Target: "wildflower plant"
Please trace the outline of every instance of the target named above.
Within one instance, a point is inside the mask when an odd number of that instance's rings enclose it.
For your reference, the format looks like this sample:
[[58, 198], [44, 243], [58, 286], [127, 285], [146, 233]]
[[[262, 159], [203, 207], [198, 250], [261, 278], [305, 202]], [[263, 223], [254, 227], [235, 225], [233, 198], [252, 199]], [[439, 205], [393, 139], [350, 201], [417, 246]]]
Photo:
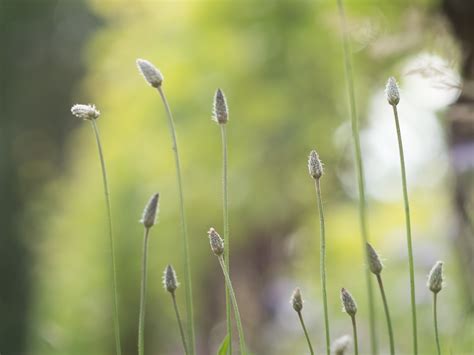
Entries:
[[300, 288], [297, 287], [293, 292], [290, 301], [290, 303], [295, 311], [297, 312], [300, 322], [306, 338], [310, 352], [311, 355], [315, 354], [314, 353], [313, 347], [311, 343], [305, 323], [301, 311], [302, 313], [303, 305], [303, 301], [301, 293]]

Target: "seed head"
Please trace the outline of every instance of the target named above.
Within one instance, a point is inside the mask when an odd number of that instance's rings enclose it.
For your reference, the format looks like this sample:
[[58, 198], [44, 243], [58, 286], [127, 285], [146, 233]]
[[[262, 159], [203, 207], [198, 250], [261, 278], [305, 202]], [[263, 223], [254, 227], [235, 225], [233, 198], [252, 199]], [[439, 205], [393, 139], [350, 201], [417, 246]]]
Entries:
[[86, 120], [93, 120], [97, 119], [100, 115], [100, 112], [96, 109], [95, 105], [85, 104], [76, 104], [72, 106], [71, 111], [73, 115], [79, 118]]
[[394, 77], [390, 77], [387, 82], [385, 90], [386, 99], [390, 105], [395, 106], [399, 103], [400, 99], [400, 97], [398, 85], [395, 78]]
[[220, 256], [223, 254], [224, 250], [224, 241], [216, 231], [215, 229], [211, 227], [208, 233], [211, 248], [213, 252], [216, 256]]
[[179, 284], [175, 271], [171, 265], [168, 265], [165, 269], [163, 274], [163, 278], [162, 280], [164, 288], [169, 292], [172, 293], [178, 288]]
[[343, 310], [351, 316], [354, 317], [357, 311], [357, 305], [351, 294], [344, 288], [342, 288], [341, 291], [341, 299], [343, 306]]
[[220, 88], [218, 88], [215, 93], [213, 105], [213, 120], [220, 124], [226, 124], [228, 120], [228, 108], [226, 98], [223, 92]]
[[163, 82], [164, 78], [160, 71], [150, 62], [146, 60], [142, 59], [137, 59], [136, 62], [138, 68], [140, 72], [144, 78], [151, 86], [155, 88], [159, 88]]
[[335, 340], [331, 346], [332, 353], [335, 355], [344, 355], [350, 344], [352, 339], [349, 335], [343, 335]]
[[290, 301], [290, 303], [293, 307], [296, 312], [301, 312], [301, 311], [303, 307], [303, 301], [300, 289], [299, 287], [295, 288], [292, 294]]
[[435, 294], [441, 291], [443, 287], [444, 276], [443, 275], [443, 264], [445, 264], [441, 261], [437, 261], [431, 270], [428, 277], [427, 287]]
[[140, 221], [144, 226], [146, 228], [151, 228], [156, 222], [157, 217], [159, 210], [159, 193], [155, 193], [150, 199], [146, 206], [145, 207]]
[[383, 265], [376, 250], [368, 243], [366, 243], [367, 250], [369, 258], [369, 267], [372, 273], [376, 274], [376, 275], [380, 274], [383, 268]]
[[318, 153], [314, 150], [313, 149], [310, 153], [308, 160], [308, 168], [310, 176], [311, 176], [315, 179], [319, 179], [323, 174], [323, 165], [319, 158], [319, 157]]

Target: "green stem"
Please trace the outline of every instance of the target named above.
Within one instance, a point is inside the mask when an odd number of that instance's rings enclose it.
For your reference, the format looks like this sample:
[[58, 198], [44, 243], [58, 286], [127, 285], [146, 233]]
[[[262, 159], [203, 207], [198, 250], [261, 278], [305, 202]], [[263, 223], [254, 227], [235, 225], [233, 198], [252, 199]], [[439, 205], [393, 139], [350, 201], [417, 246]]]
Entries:
[[352, 325], [353, 329], [354, 347], [354, 351], [355, 355], [358, 355], [358, 343], [357, 328], [355, 316], [351, 316]]
[[139, 319], [138, 336], [138, 355], [144, 355], [144, 336], [145, 316], [146, 300], [147, 278], [147, 264], [148, 248], [149, 232], [149, 228], [145, 228], [143, 246], [143, 250], [142, 271], [141, 280], [140, 303]]
[[222, 256], [218, 256], [218, 259], [225, 278], [225, 282], [228, 288], [233, 306], [235, 319], [236, 321], [239, 338], [239, 343], [241, 355], [245, 355], [247, 354], [244, 335], [240, 314], [236, 298], [229, 275], [226, 268], [225, 262]]
[[415, 287], [414, 272], [414, 263], [412, 243], [411, 229], [410, 214], [409, 201], [408, 197], [406, 175], [404, 153], [401, 133], [398, 115], [397, 106], [392, 105], [396, 128], [398, 143], [400, 161], [404, 204], [406, 226], [407, 242], [409, 262], [410, 285], [411, 305], [412, 320], [413, 342], [414, 354], [417, 355], [418, 353], [417, 328], [416, 309]]
[[327, 355], [330, 355], [330, 343], [331, 345], [330, 337], [329, 320], [327, 300], [326, 273], [326, 247], [325, 228], [325, 224], [323, 208], [321, 193], [320, 183], [320, 179], [316, 179], [315, 182], [320, 220], [320, 233], [321, 237], [320, 248], [320, 273], [322, 288], [323, 299], [324, 313], [325, 329], [326, 343], [326, 349]]
[[109, 239], [111, 258], [111, 275], [113, 287], [114, 313], [113, 320], [114, 318], [114, 328], [116, 348], [116, 354], [121, 355], [120, 327], [119, 323], [118, 304], [117, 279], [115, 252], [114, 240], [112, 226], [112, 221], [110, 197], [106, 168], [99, 132], [97, 125], [94, 119], [89, 121], [93, 124], [92, 125], [97, 145], [101, 167], [105, 198], [108, 222]]
[[[222, 169], [222, 177], [223, 199], [223, 212], [224, 234], [225, 252], [224, 256], [226, 263], [227, 272], [230, 276], [230, 243], [229, 224], [228, 201], [228, 169], [227, 146], [226, 124], [220, 124], [221, 129], [222, 149], [222, 160], [223, 164]], [[229, 341], [228, 355], [232, 355], [232, 333], [231, 310], [230, 296], [228, 287], [226, 285], [226, 308], [227, 330]]]
[[310, 352], [311, 355], [314, 355], [314, 351], [308, 334], [303, 318], [301, 312], [297, 312], [298, 314], [299, 319], [301, 324], [304, 331], [305, 336], [307, 341]]
[[433, 307], [434, 325], [435, 331], [435, 335], [437, 350], [437, 354], [440, 355], [441, 355], [441, 351], [439, 338], [438, 329], [437, 310], [437, 293], [434, 293], [434, 295], [433, 302], [434, 300]]
[[180, 315], [176, 300], [175, 293], [173, 292], [171, 292], [171, 296], [173, 301], [173, 304], [177, 320], [179, 328], [185, 354], [188, 354], [188, 351], [186, 342], [186, 338], [184, 332]]
[[164, 105], [167, 114], [169, 130], [172, 140], [172, 149], [174, 153], [178, 185], [181, 221], [183, 237], [184, 260], [186, 305], [188, 329], [188, 337], [190, 345], [189, 350], [191, 354], [195, 354], [195, 342], [194, 317], [192, 287], [191, 265], [190, 261], [188, 236], [184, 204], [184, 197], [180, 161], [178, 150], [177, 140], [173, 117], [166, 97], [161, 86], [157, 88], [157, 89]]
[[[347, 87], [350, 106], [351, 122], [357, 173], [359, 201], [359, 216], [362, 239], [362, 247], [365, 252], [366, 264], [369, 265], [369, 255], [365, 244], [369, 241], [368, 234], [366, 211], [365, 182], [363, 169], [363, 165], [361, 152], [359, 130], [359, 124], [357, 116], [352, 67], [350, 56], [349, 42], [344, 10], [343, 4], [342, 0], [338, 0], [338, 6], [341, 20], [341, 24], [343, 31], [343, 41], [344, 61], [347, 83]], [[372, 281], [369, 268], [366, 266], [365, 273], [369, 314], [370, 335], [371, 347], [371, 354], [378, 354], [374, 301], [374, 293]]]
[[376, 274], [377, 279], [379, 286], [384, 307], [387, 323], [389, 335], [390, 349], [390, 354], [393, 355], [395, 354], [394, 340], [391, 319], [389, 311], [388, 304], [385, 293], [383, 284], [382, 279], [380, 274]]

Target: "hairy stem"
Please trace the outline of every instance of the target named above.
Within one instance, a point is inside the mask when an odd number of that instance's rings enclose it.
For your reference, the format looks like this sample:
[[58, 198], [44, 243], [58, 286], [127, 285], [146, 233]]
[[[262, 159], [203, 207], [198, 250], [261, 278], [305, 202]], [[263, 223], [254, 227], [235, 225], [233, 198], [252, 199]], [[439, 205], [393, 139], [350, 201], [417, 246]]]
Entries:
[[303, 318], [301, 312], [297, 312], [298, 314], [299, 319], [305, 335], [308, 345], [310, 352], [311, 355], [314, 355], [314, 351], [308, 334]]
[[382, 299], [383, 301], [384, 309], [386, 317], [389, 335], [390, 349], [390, 354], [393, 355], [395, 354], [394, 339], [392, 326], [391, 319], [389, 311], [388, 304], [385, 293], [381, 275], [379, 274], [376, 275], [380, 290]]
[[218, 259], [225, 278], [225, 282], [228, 288], [233, 306], [234, 312], [239, 338], [239, 343], [241, 355], [245, 355], [247, 354], [245, 341], [244, 334], [237, 302], [236, 298], [229, 275], [226, 267], [225, 262], [222, 256], [218, 256]]
[[315, 185], [317, 196], [318, 205], [320, 220], [320, 235], [321, 239], [320, 244], [320, 273], [322, 288], [323, 299], [324, 313], [325, 329], [326, 345], [326, 349], [327, 355], [330, 355], [330, 343], [331, 345], [330, 337], [329, 320], [327, 300], [326, 272], [326, 247], [325, 228], [325, 224], [323, 208], [321, 192], [320, 184], [320, 180], [319, 178], [315, 180]]
[[173, 301], [173, 304], [177, 320], [180, 332], [182, 342], [184, 350], [186, 355], [188, 354], [188, 350], [187, 347], [185, 334], [183, 328], [181, 319], [179, 311], [176, 300], [175, 293], [173, 292], [171, 292], [171, 296]]
[[143, 244], [143, 249], [142, 272], [141, 279], [140, 302], [139, 320], [138, 335], [138, 355], [144, 355], [144, 336], [145, 316], [146, 300], [147, 278], [147, 266], [148, 248], [149, 232], [149, 228], [145, 228]]
[[441, 349], [440, 345], [438, 329], [437, 310], [437, 293], [433, 293], [433, 313], [434, 319], [435, 337], [437, 349], [437, 354], [440, 355], [441, 355]]
[[[369, 241], [368, 234], [366, 211], [365, 185], [359, 133], [359, 124], [357, 116], [352, 67], [350, 56], [350, 52], [348, 35], [343, 4], [343, 0], [338, 0], [338, 5], [343, 33], [343, 41], [344, 61], [347, 83], [347, 87], [350, 106], [351, 122], [358, 182], [359, 206], [359, 217], [361, 229], [362, 241], [362, 246], [365, 253], [367, 266], [369, 264], [369, 255], [365, 244]], [[365, 274], [367, 290], [367, 297], [369, 312], [370, 338], [371, 344], [371, 354], [378, 354], [378, 349], [376, 329], [374, 301], [374, 294], [372, 280], [368, 267], [366, 267]]]
[[358, 355], [359, 350], [358, 349], [358, 343], [357, 328], [355, 316], [351, 316], [352, 325], [353, 329], [354, 347], [354, 351], [355, 355]]
[[179, 194], [180, 210], [183, 240], [184, 260], [184, 266], [186, 305], [189, 347], [190, 354], [195, 354], [195, 342], [194, 317], [192, 287], [191, 265], [190, 261], [188, 236], [184, 204], [184, 198], [180, 160], [178, 150], [177, 140], [173, 117], [167, 100], [161, 85], [157, 89], [165, 107], [168, 120], [168, 125], [172, 141], [172, 149], [174, 153]]
[[416, 310], [415, 285], [414, 274], [414, 264], [411, 229], [410, 214], [409, 201], [408, 196], [406, 175], [404, 153], [397, 107], [393, 105], [393, 110], [398, 142], [401, 172], [404, 203], [407, 243], [409, 262], [410, 288], [412, 321], [413, 343], [413, 353], [417, 355], [418, 353], [417, 327]]
[[118, 302], [117, 279], [115, 253], [115, 249], [112, 225], [112, 219], [110, 197], [107, 175], [104, 157], [98, 128], [95, 120], [90, 120], [92, 125], [98, 149], [98, 151], [101, 167], [103, 183], [107, 214], [111, 261], [111, 275], [113, 287], [114, 313], [113, 317], [114, 321], [114, 329], [116, 349], [116, 354], [121, 355], [120, 327], [119, 323]]

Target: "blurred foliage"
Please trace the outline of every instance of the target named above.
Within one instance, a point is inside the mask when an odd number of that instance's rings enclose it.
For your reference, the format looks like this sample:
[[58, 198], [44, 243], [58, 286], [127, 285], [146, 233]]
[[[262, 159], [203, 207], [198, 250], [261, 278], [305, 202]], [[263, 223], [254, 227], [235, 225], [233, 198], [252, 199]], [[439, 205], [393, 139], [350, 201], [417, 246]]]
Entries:
[[[90, 10], [105, 22], [89, 42], [86, 51], [73, 47], [74, 60], [86, 63], [87, 73], [77, 83], [78, 90], [74, 101], [60, 96], [52, 114], [41, 112], [40, 119], [49, 122], [63, 121], [65, 169], [49, 179], [42, 189], [28, 200], [26, 233], [29, 247], [36, 257], [31, 278], [34, 282], [29, 330], [29, 352], [33, 354], [113, 354], [112, 303], [109, 275], [109, 256], [101, 178], [95, 143], [88, 122], [77, 122], [78, 129], [70, 134], [64, 132], [75, 120], [67, 111], [74, 102], [94, 102], [103, 113], [98, 122], [102, 135], [111, 186], [112, 205], [119, 263], [120, 314], [125, 355], [136, 352], [142, 229], [137, 221], [148, 198], [155, 190], [161, 193], [160, 223], [151, 231], [146, 339], [148, 354], [180, 354], [179, 336], [169, 295], [161, 289], [161, 274], [167, 263], [173, 263], [179, 276], [184, 273], [173, 157], [163, 108], [157, 94], [143, 82], [134, 64], [137, 56], [154, 61], [165, 76], [164, 88], [175, 116], [182, 160], [192, 255], [199, 354], [215, 353], [225, 333], [223, 280], [205, 234], [210, 225], [222, 230], [220, 183], [220, 132], [210, 118], [213, 93], [218, 86], [225, 90], [230, 108], [229, 137], [232, 273], [249, 343], [256, 354], [288, 354], [296, 347], [301, 354], [306, 347], [295, 315], [287, 303], [293, 287], [302, 286], [308, 327], [318, 349], [323, 342], [322, 313], [319, 284], [318, 227], [313, 186], [306, 169], [306, 154], [316, 146], [326, 166], [322, 190], [327, 216], [330, 309], [333, 338], [351, 331], [347, 316], [340, 312], [339, 290], [341, 286], [349, 288], [359, 303], [362, 354], [368, 348], [362, 252], [357, 219], [357, 204], [351, 192], [341, 186], [340, 173], [352, 173], [351, 139], [339, 150], [334, 133], [348, 121], [339, 20], [334, 2], [298, 1], [190, 1], [176, 2], [154, 1], [89, 1]], [[437, 22], [429, 16], [435, 5], [430, 1], [375, 2], [347, 1], [348, 22], [351, 30], [359, 112], [363, 121], [366, 113], [365, 102], [406, 57], [425, 49], [444, 49], [431, 30]], [[413, 226], [416, 241], [420, 339], [423, 354], [434, 351], [429, 293], [424, 289], [425, 277], [435, 259], [444, 259], [450, 287], [439, 296], [443, 348], [457, 354], [472, 350], [472, 319], [464, 318], [453, 259], [445, 234], [449, 226], [438, 221], [450, 218], [446, 184], [412, 192]], [[410, 352], [408, 286], [402, 203], [370, 201], [370, 232], [377, 249], [387, 258], [384, 276], [395, 325], [395, 340], [400, 353]], [[386, 350], [387, 342], [381, 302], [377, 299], [380, 345]], [[68, 11], [66, 18], [74, 18], [74, 2], [57, 2]], [[72, 39], [88, 21], [81, 21], [69, 34]], [[176, 293], [184, 314], [184, 293], [180, 288]], [[34, 85], [37, 93], [48, 77]], [[34, 168], [25, 175], [34, 176], [40, 173]]]

